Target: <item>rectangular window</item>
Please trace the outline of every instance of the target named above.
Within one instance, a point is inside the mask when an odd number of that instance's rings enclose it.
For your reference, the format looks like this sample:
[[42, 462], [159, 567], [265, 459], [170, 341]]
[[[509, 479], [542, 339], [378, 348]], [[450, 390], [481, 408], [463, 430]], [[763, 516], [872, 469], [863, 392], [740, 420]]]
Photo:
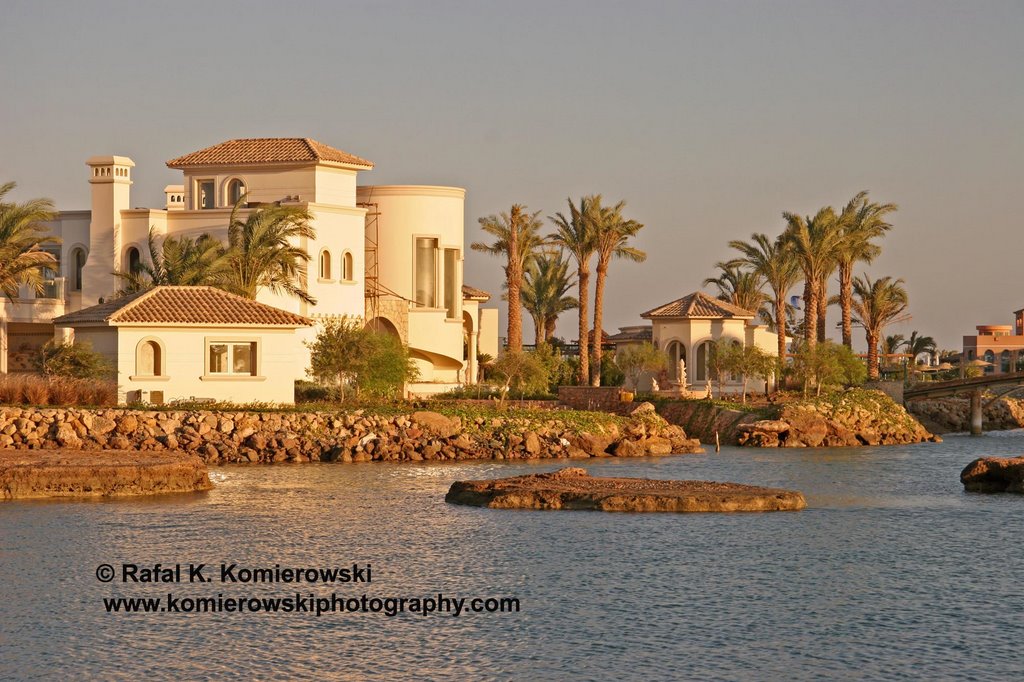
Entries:
[[198, 193], [198, 207], [201, 209], [212, 209], [215, 207], [214, 196], [214, 181], [209, 180], [198, 181], [197, 189]]
[[218, 342], [208, 344], [208, 374], [215, 374], [249, 376], [257, 376], [257, 342]]
[[457, 290], [459, 251], [456, 249], [444, 249], [444, 303], [447, 313], [448, 319], [453, 319], [458, 317], [458, 301]]
[[415, 276], [414, 281], [416, 306], [421, 307], [436, 308], [437, 245], [439, 241], [435, 238], [416, 238], [415, 259]]

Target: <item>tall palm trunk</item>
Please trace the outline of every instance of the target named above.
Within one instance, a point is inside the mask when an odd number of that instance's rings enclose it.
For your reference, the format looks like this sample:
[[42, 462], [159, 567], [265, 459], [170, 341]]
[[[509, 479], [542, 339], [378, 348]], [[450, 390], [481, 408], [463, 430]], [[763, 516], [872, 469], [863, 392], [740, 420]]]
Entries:
[[804, 295], [804, 338], [806, 343], [809, 348], [815, 347], [817, 342], [817, 328], [818, 300], [816, 282], [810, 277], [805, 278]]
[[818, 301], [817, 324], [817, 338], [820, 343], [826, 341], [827, 331], [826, 323], [828, 300], [827, 285], [828, 287], [827, 275], [823, 275], [818, 285]]
[[522, 352], [522, 346], [521, 288], [523, 280], [523, 272], [520, 264], [519, 249], [519, 224], [521, 217], [521, 211], [519, 205], [514, 205], [510, 212], [507, 274], [508, 314], [507, 349], [512, 352]]
[[879, 333], [876, 331], [869, 330], [866, 335], [868, 347], [867, 353], [868, 377], [871, 380], [878, 380], [879, 376], [879, 362], [878, 339]]
[[587, 385], [589, 380], [589, 354], [588, 313], [589, 279], [590, 273], [586, 263], [581, 263], [578, 269], [579, 306], [578, 310], [579, 338], [579, 368], [578, 377], [579, 385]]
[[552, 316], [544, 321], [544, 325], [543, 342], [548, 342], [553, 338], [557, 323], [557, 316]]
[[852, 275], [853, 270], [852, 263], [844, 263], [839, 264], [840, 292], [840, 301], [842, 321], [842, 344], [849, 348], [852, 348]]
[[784, 295], [777, 295], [774, 302], [778, 351], [778, 359], [781, 367], [785, 363], [786, 351], [786, 303]]
[[532, 316], [535, 328], [535, 346], [538, 347], [546, 341], [545, 325], [545, 321], [542, 316], [536, 315]]
[[600, 386], [601, 378], [601, 364], [603, 352], [603, 302], [604, 290], [608, 268], [608, 261], [598, 261], [597, 268], [597, 275], [595, 285], [594, 326], [594, 353], [595, 365], [592, 370], [591, 386]]

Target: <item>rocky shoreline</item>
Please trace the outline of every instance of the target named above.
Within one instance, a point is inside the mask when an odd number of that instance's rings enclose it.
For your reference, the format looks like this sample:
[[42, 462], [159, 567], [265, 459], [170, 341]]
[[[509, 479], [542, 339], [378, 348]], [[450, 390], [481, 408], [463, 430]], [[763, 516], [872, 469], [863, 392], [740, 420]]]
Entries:
[[[970, 402], [968, 398], [951, 397], [953, 398], [925, 399], [908, 401], [907, 410], [935, 433], [966, 432], [970, 430]], [[984, 430], [1006, 430], [1024, 428], [1024, 399], [1014, 398], [998, 398], [989, 402], [989, 397], [983, 397], [983, 416], [982, 425]]]
[[756, 411], [732, 409], [706, 401], [677, 401], [665, 405], [660, 412], [670, 423], [678, 424], [705, 443], [712, 442], [717, 434], [722, 443], [751, 447], [848, 447], [936, 442], [940, 439], [927, 429], [901, 406], [884, 393], [877, 390], [854, 388], [824, 396], [775, 405]]
[[580, 412], [512, 411], [450, 416], [429, 410], [403, 414], [373, 414], [359, 409], [353, 412], [153, 411], [122, 409], [37, 408], [0, 407], [0, 450], [25, 449], [165, 451], [182, 450], [209, 464], [238, 463], [414, 461], [557, 458], [630, 457], [704, 452], [699, 442], [689, 438], [682, 428], [666, 423], [649, 404], [642, 404], [628, 417], [586, 415], [590, 421], [581, 425]]
[[739, 484], [708, 481], [690, 481], [592, 477], [583, 468], [566, 468], [555, 472], [489, 480], [459, 481], [454, 482], [445, 498], [448, 503], [500, 509], [567, 510], [590, 510], [620, 512], [741, 512], [792, 511], [802, 509], [807, 505], [800, 492]]
[[197, 456], [179, 452], [92, 451], [38, 450], [0, 450], [0, 499], [23, 499], [60, 497], [145, 495], [208, 490], [212, 487], [205, 465]]

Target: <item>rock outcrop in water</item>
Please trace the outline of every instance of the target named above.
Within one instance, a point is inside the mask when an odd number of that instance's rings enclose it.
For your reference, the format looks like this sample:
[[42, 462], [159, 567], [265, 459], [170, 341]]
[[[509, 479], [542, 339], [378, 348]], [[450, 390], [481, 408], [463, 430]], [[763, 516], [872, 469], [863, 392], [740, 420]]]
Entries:
[[593, 478], [583, 468], [567, 468], [556, 472], [490, 480], [460, 481], [453, 483], [445, 499], [450, 503], [502, 509], [569, 510], [588, 510], [634, 512], [698, 512], [783, 511], [803, 509], [807, 504], [800, 492], [738, 484], [707, 481], [685, 481], [626, 478]]
[[51, 497], [140, 495], [207, 490], [212, 487], [205, 464], [196, 456], [180, 452], [74, 451], [37, 450], [0, 450], [0, 499], [46, 498]]
[[755, 447], [834, 447], [906, 444], [940, 440], [926, 429], [888, 396], [880, 391], [859, 389], [852, 389], [818, 399], [801, 401], [782, 406], [775, 419], [764, 419], [738, 425], [738, 444]]
[[962, 470], [960, 477], [966, 491], [986, 493], [999, 493], [1003, 492], [1024, 493], [1024, 457], [1007, 458], [990, 457], [976, 459]]
[[450, 416], [429, 410], [406, 414], [374, 414], [360, 410], [347, 412], [156, 410], [0, 407], [0, 449], [125, 450], [157, 451], [184, 450], [209, 463], [267, 463], [321, 461], [343, 462], [561, 458], [628, 457], [704, 452], [699, 442], [689, 438], [683, 429], [659, 418], [651, 404], [643, 404], [629, 418], [558, 411], [506, 411], [480, 415]]

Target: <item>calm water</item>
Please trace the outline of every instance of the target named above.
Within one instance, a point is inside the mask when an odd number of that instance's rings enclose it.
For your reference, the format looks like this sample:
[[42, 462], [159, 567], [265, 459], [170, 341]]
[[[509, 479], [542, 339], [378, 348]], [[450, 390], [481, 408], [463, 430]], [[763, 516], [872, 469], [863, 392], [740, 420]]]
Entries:
[[[218, 487], [211, 493], [108, 502], [0, 503], [0, 679], [332, 679], [399, 678], [438, 679], [1020, 679], [1024, 674], [1024, 590], [1021, 539], [1024, 535], [1024, 497], [965, 495], [957, 477], [961, 468], [975, 456], [1024, 454], [1024, 434], [1010, 433], [976, 439], [949, 437], [944, 444], [864, 449], [763, 451], [724, 449], [722, 454], [589, 463], [592, 474], [730, 480], [804, 490], [810, 507], [799, 513], [719, 515], [621, 515], [586, 512], [495, 511], [446, 505], [442, 499], [451, 480], [553, 470], [565, 462], [525, 464], [319, 465], [220, 468], [213, 470]], [[372, 563], [372, 585], [336, 587], [338, 593], [412, 597], [436, 594], [519, 597], [523, 609], [517, 614], [413, 615], [341, 614], [106, 614], [101, 599], [113, 596], [291, 594], [294, 585], [206, 585], [130, 586], [98, 583], [94, 573], [99, 563], [222, 562], [261, 566]]]

